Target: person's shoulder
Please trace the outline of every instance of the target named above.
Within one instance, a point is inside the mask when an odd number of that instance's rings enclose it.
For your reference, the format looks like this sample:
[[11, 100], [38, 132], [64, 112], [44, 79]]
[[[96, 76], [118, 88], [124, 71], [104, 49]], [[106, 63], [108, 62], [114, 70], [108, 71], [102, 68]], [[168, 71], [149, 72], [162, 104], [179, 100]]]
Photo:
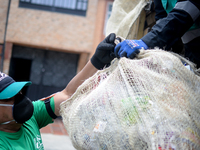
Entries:
[[0, 136], [0, 146], [1, 144], [2, 142], [3, 144], [3, 139], [1, 135]]
[[40, 101], [44, 101], [51, 98], [55, 96], [56, 93], [52, 94], [51, 95], [40, 99]]
[[56, 93], [53, 94], [49, 96], [45, 97], [44, 97], [35, 101], [31, 102], [36, 105], [39, 103], [42, 103], [47, 100], [49, 99], [49, 100], [53, 97], [54, 97]]
[[2, 150], [6, 150], [7, 148], [5, 146], [5, 142], [3, 138], [3, 136], [2, 138], [0, 134], [0, 149]]

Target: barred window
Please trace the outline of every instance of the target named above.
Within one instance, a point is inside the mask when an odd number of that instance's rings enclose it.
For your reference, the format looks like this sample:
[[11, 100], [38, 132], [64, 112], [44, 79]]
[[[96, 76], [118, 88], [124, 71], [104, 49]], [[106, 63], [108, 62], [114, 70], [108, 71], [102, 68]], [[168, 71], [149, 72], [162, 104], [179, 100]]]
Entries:
[[56, 12], [72, 14], [84, 16], [86, 16], [87, 7], [88, 3], [88, 0], [20, 0], [19, 5], [19, 7], [29, 8], [43, 10], [51, 11]]

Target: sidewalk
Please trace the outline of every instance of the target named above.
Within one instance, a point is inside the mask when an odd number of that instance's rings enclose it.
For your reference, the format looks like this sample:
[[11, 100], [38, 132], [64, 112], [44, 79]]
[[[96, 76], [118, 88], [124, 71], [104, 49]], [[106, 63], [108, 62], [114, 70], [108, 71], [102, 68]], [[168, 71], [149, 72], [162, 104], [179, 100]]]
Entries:
[[75, 150], [75, 149], [72, 144], [70, 140], [66, 130], [63, 124], [61, 119], [57, 119], [53, 122], [55, 123], [49, 124], [49, 125], [45, 127], [40, 130], [44, 147], [45, 150]]

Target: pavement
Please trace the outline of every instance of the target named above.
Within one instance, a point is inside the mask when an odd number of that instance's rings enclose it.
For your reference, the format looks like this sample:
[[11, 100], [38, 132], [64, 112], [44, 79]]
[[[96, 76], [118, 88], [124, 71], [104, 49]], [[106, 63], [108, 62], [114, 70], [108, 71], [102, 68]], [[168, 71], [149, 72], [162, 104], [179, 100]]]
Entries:
[[44, 147], [44, 150], [75, 150], [75, 149], [72, 144], [68, 136], [64, 135], [59, 135], [44, 133], [41, 134], [42, 138]]
[[75, 148], [74, 148], [66, 130], [61, 119], [59, 118], [57, 119], [55, 119], [54, 123], [48, 125], [40, 130], [44, 147], [45, 150], [75, 150]]

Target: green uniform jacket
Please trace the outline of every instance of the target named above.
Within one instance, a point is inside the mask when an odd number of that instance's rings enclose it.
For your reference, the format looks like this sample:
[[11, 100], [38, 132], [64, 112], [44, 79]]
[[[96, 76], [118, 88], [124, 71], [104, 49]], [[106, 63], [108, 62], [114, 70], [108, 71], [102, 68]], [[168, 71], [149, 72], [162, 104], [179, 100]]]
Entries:
[[[47, 112], [44, 102], [39, 100], [34, 102], [33, 101], [34, 108], [34, 112], [32, 117], [26, 122], [23, 125], [19, 131], [14, 133], [11, 133], [0, 131], [0, 150], [43, 150], [44, 148], [42, 141], [41, 135], [39, 130], [43, 127], [49, 124], [54, 122]], [[54, 99], [52, 96], [50, 104], [54, 112]]]

